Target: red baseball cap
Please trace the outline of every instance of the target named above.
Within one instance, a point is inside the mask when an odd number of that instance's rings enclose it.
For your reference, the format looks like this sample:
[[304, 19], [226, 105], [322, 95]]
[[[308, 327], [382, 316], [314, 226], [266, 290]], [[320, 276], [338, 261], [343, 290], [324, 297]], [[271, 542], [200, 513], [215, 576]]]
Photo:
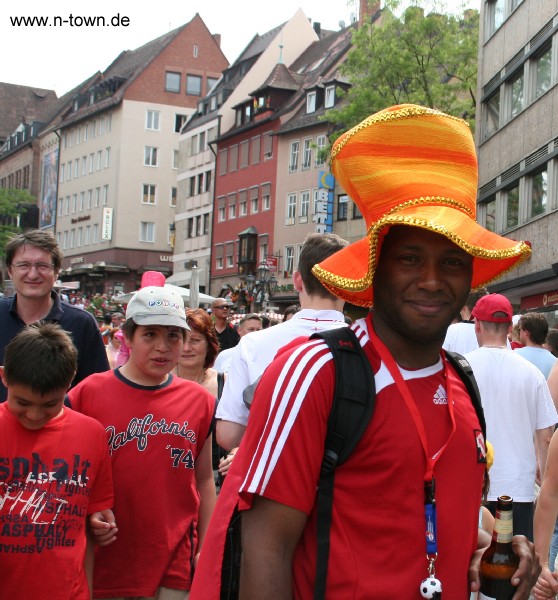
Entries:
[[[481, 297], [477, 302], [471, 314], [478, 320], [496, 323], [504, 323], [512, 321], [513, 311], [511, 304], [505, 296], [494, 293]], [[506, 316], [494, 316], [498, 313], [504, 313]]]

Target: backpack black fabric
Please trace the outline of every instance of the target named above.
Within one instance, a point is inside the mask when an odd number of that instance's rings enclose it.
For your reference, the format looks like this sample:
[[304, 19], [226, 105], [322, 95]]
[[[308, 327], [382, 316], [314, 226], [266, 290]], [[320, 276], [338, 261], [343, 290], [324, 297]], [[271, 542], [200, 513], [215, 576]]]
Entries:
[[[317, 564], [314, 600], [323, 600], [325, 596], [329, 555], [329, 545], [335, 469], [349, 457], [366, 429], [374, 412], [376, 394], [374, 376], [371, 366], [353, 330], [349, 327], [341, 327], [313, 334], [310, 339], [324, 339], [332, 353], [335, 367], [335, 389], [329, 418], [317, 496]], [[238, 599], [241, 549], [240, 544], [240, 515], [236, 507], [228, 528], [222, 568], [221, 600], [234, 600]], [[486, 426], [478, 388], [471, 367], [464, 357], [454, 352], [446, 352], [448, 359], [462, 380], [471, 398], [486, 439]]]

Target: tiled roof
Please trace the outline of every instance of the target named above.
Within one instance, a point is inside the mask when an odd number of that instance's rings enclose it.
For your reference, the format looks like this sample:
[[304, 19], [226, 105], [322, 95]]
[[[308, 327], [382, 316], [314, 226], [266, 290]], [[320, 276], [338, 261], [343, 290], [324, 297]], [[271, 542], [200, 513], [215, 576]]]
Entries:
[[47, 121], [58, 101], [56, 93], [52, 90], [6, 83], [0, 83], [0, 140], [6, 139], [22, 122]]

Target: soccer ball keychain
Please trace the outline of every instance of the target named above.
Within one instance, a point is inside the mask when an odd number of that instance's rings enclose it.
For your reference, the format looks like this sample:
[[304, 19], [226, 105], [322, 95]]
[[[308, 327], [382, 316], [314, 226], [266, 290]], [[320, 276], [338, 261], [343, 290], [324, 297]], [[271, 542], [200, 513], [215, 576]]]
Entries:
[[420, 592], [422, 597], [427, 599], [440, 600], [442, 599], [442, 583], [435, 576], [435, 558], [430, 558], [428, 571], [430, 575], [420, 583]]

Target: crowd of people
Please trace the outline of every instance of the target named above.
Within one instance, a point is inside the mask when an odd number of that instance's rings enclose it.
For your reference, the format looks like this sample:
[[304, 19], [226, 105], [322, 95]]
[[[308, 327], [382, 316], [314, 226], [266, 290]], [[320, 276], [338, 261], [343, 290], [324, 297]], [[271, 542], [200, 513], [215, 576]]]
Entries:
[[[512, 579], [516, 600], [552, 598], [558, 591], [555, 563], [558, 546], [558, 371], [556, 337], [542, 312], [516, 315], [504, 295], [488, 293], [484, 286], [525, 259], [531, 251], [529, 245], [501, 237], [475, 223], [477, 176], [473, 137], [464, 121], [412, 104], [382, 110], [339, 138], [332, 147], [331, 170], [359, 207], [367, 225], [366, 238], [350, 244], [333, 233], [312, 233], [306, 237], [292, 282], [300, 300], [275, 321], [264, 314], [234, 314], [228, 298], [216, 298], [209, 309], [185, 307], [183, 297], [153, 279], [138, 290], [126, 306], [109, 306], [93, 316], [81, 298], [63, 300], [53, 288], [63, 259], [55, 237], [46, 231], [28, 230], [14, 237], [6, 246], [6, 262], [16, 295], [0, 300], [0, 578], [3, 597], [44, 599], [241, 600], [307, 600], [322, 585], [321, 597], [346, 599], [421, 598], [421, 582], [430, 578], [442, 587], [446, 598], [465, 599], [479, 591], [479, 559], [489, 542], [498, 495], [514, 496], [514, 548], [521, 561]], [[334, 355], [324, 340], [311, 335], [350, 327], [349, 347], [369, 364], [375, 385], [374, 412], [345, 461], [336, 467], [325, 565], [317, 549], [324, 542], [317, 493], [331, 421], [337, 382]], [[446, 352], [458, 352], [473, 368], [485, 414], [475, 411], [469, 389]], [[354, 323], [343, 312], [345, 303], [372, 309]], [[232, 561], [228, 555], [231, 536], [241, 540]]]

